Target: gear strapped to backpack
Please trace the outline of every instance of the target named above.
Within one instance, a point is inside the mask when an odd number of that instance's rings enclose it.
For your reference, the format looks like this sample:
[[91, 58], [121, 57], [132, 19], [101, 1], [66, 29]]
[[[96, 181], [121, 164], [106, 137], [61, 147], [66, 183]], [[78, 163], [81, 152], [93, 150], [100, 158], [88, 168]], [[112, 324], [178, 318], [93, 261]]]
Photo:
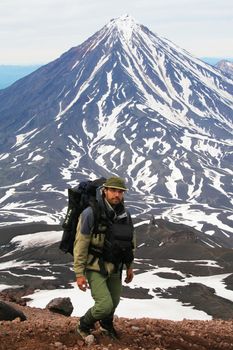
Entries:
[[[73, 254], [73, 248], [76, 234], [76, 230], [80, 214], [83, 210], [89, 206], [93, 207], [93, 212], [95, 216], [97, 216], [96, 193], [97, 188], [101, 186], [105, 183], [106, 179], [102, 177], [93, 181], [89, 180], [82, 182], [75, 188], [68, 188], [68, 207], [66, 215], [63, 224], [62, 223], [63, 233], [62, 238], [59, 247], [63, 252]], [[95, 217], [94, 221], [97, 225], [97, 217]]]

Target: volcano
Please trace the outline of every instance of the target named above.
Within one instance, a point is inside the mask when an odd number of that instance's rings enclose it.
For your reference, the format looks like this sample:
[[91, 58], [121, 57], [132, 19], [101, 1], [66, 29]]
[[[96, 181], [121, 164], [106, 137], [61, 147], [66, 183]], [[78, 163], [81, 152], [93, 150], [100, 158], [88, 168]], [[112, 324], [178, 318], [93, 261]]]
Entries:
[[57, 59], [16, 82], [9, 87], [0, 91], [0, 197], [0, 226], [23, 224], [33, 222], [53, 224], [59, 224], [64, 216], [67, 203], [67, 189], [87, 178], [115, 175], [125, 177], [129, 190], [125, 201], [133, 215], [145, 218], [152, 216], [191, 226], [209, 235], [215, 236], [233, 248], [232, 199], [233, 127], [233, 81], [217, 69], [199, 60], [170, 41], [155, 34], [129, 16], [123, 16], [110, 22], [80, 45], [72, 48]]

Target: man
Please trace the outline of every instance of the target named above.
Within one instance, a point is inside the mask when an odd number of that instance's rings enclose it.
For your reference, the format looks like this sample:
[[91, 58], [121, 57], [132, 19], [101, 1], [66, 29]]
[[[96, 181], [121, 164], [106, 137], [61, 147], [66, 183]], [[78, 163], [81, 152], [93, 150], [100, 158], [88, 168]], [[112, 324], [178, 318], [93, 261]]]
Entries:
[[[134, 242], [133, 235], [133, 227], [130, 215], [125, 209], [124, 202], [124, 193], [127, 189], [124, 180], [118, 177], [110, 177], [99, 190], [97, 194], [97, 200], [98, 206], [95, 211], [91, 206], [85, 209], [80, 216], [74, 246], [74, 270], [76, 274], [78, 288], [83, 291], [90, 287], [92, 296], [95, 302], [93, 306], [81, 317], [77, 327], [77, 332], [84, 338], [90, 334], [96, 322], [99, 321], [101, 329], [114, 338], [117, 338], [117, 334], [113, 324], [113, 319], [115, 310], [120, 300], [122, 285], [121, 279], [123, 266], [126, 266], [126, 275], [125, 282], [130, 283], [134, 276], [132, 267]], [[95, 222], [97, 215], [98, 216], [97, 225]]]

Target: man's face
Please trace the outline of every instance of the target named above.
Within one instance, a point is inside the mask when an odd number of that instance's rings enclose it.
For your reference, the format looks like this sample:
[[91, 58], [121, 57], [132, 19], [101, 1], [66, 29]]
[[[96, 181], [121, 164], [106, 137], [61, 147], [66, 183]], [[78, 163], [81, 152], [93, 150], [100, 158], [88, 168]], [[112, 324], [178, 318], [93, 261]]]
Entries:
[[104, 189], [105, 197], [109, 203], [109, 204], [114, 206], [115, 205], [119, 204], [122, 200], [124, 196], [124, 191], [119, 189], [111, 188], [109, 187]]

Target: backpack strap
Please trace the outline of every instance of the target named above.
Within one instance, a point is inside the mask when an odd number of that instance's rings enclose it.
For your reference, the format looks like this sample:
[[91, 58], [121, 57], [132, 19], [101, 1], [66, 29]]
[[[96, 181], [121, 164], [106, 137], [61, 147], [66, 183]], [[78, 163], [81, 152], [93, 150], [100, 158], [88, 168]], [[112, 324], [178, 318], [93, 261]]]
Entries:
[[[99, 235], [101, 234], [98, 230], [98, 228], [101, 216], [102, 211], [98, 204], [98, 202], [94, 199], [95, 200], [91, 200], [89, 204], [93, 211], [94, 221], [94, 223], [92, 231], [92, 236], [93, 234], [96, 238], [99, 233]], [[105, 266], [102, 254], [102, 248], [101, 250], [91, 245], [89, 247], [89, 253], [93, 255], [93, 257], [91, 261], [90, 260], [90, 264], [93, 264], [96, 259], [98, 258], [98, 262], [100, 270], [100, 272], [103, 276], [107, 276], [108, 274], [105, 268]]]
[[92, 209], [93, 213], [94, 221], [93, 229], [92, 230], [92, 234], [94, 234], [96, 238], [98, 233], [99, 235], [98, 228], [99, 223], [101, 212], [101, 211], [99, 207], [98, 202], [95, 199], [91, 200], [89, 204]]

